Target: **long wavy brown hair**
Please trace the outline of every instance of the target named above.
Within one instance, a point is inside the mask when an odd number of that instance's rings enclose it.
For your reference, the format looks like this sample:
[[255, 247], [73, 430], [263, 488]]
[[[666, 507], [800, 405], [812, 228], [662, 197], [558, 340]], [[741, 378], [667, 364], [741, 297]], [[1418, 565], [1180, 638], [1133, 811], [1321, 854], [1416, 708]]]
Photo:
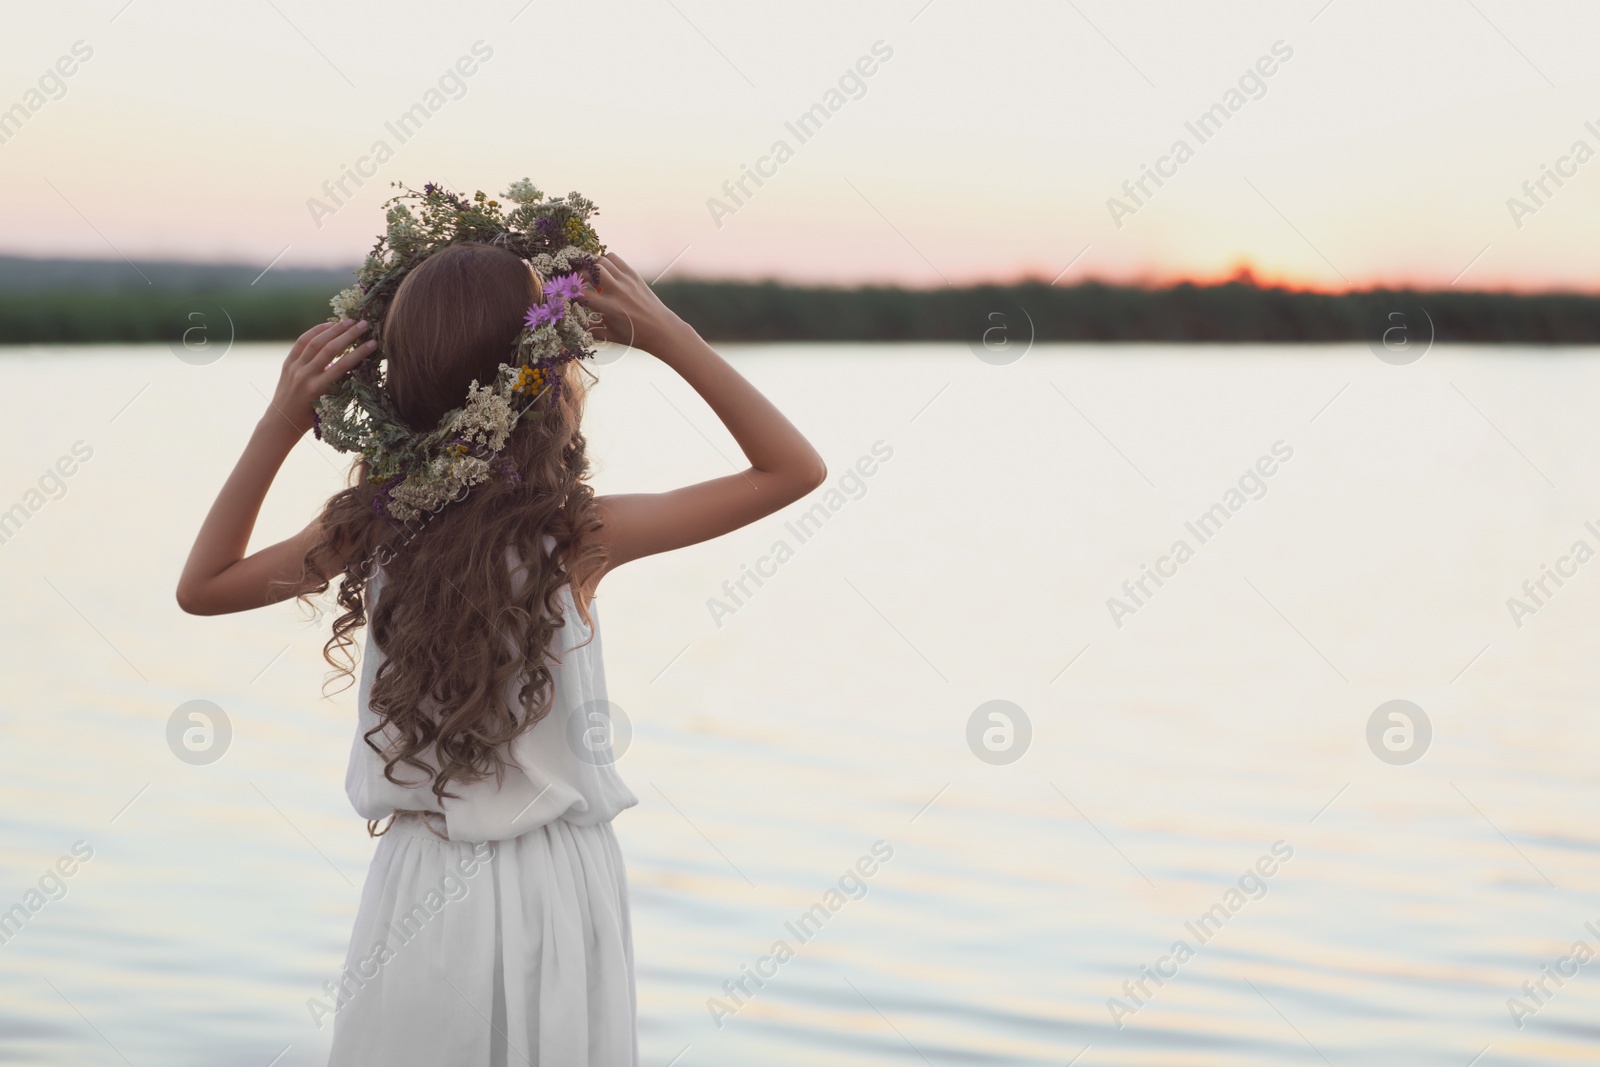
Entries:
[[[562, 587], [570, 582], [576, 592], [603, 562], [584, 437], [579, 431], [588, 372], [572, 361], [563, 366], [560, 387], [543, 395], [509, 438], [496, 476], [421, 521], [403, 525], [378, 512], [362, 460], [353, 465], [350, 486], [329, 499], [321, 518], [321, 538], [306, 556], [308, 579], [321, 594], [338, 578], [338, 614], [323, 652], [336, 678], [352, 684], [356, 665], [354, 633], [365, 624], [384, 655], [369, 692], [369, 706], [380, 720], [364, 740], [384, 761], [386, 778], [404, 786], [427, 780], [437, 798], [450, 797], [450, 785], [504, 777], [504, 746], [548, 714], [553, 696], [549, 647], [563, 623]], [[439, 251], [418, 265], [400, 285], [383, 324], [387, 385], [401, 418], [416, 432], [431, 431], [447, 411], [463, 404], [471, 381], [490, 382], [510, 352], [528, 306], [540, 297], [539, 282], [526, 262], [506, 250], [480, 243], [462, 243]], [[370, 582], [381, 573], [381, 588], [372, 609]], [[575, 592], [582, 620], [590, 622], [586, 599]], [[506, 700], [518, 680], [517, 702]]]

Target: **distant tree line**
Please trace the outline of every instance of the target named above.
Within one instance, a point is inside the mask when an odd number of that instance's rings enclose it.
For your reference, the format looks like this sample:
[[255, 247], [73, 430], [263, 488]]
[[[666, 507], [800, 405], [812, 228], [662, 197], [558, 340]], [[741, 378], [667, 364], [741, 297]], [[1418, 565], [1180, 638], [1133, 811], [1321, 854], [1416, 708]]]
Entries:
[[[936, 289], [812, 287], [776, 283], [685, 280], [655, 286], [665, 302], [709, 339], [727, 341], [959, 341], [993, 348], [1030, 341], [1252, 343], [1422, 341], [1535, 344], [1600, 344], [1600, 297], [1573, 293], [1521, 294], [1454, 291], [1373, 290], [1342, 294], [1295, 291], [1243, 282], [1146, 288], [1089, 282], [1057, 287], [1040, 282]], [[40, 260], [0, 257], [0, 344], [180, 342], [187, 331], [204, 330], [215, 340], [287, 340], [328, 315], [328, 298], [351, 281], [348, 270], [278, 269], [252, 280], [250, 268], [191, 264]]]
[[1042, 342], [1327, 342], [1420, 340], [1536, 344], [1600, 344], [1600, 297], [1576, 294], [1518, 294], [1444, 291], [1373, 290], [1343, 294], [1304, 292], [1237, 282], [1209, 285], [1182, 284], [1154, 289], [1089, 282], [1055, 287], [1042, 282], [933, 290], [802, 288], [773, 283], [664, 282], [655, 288], [666, 303], [710, 338], [746, 341], [963, 341], [993, 345], [1032, 339]]

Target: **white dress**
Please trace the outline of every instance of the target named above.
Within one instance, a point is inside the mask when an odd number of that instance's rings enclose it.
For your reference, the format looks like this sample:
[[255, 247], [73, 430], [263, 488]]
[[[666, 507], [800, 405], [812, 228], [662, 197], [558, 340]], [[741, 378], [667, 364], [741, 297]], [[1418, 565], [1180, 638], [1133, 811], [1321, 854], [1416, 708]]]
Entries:
[[[402, 787], [385, 779], [382, 761], [362, 738], [379, 721], [366, 700], [383, 654], [368, 633], [359, 687], [359, 719], [345, 786], [357, 813], [381, 820], [398, 811], [427, 811], [438, 815], [401, 815], [380, 841], [366, 879], [339, 988], [327, 990], [335, 1033], [328, 1067], [636, 1067], [638, 1060], [630, 919], [623, 861], [610, 823], [614, 815], [638, 802], [613, 768], [598, 620], [593, 632], [583, 623], [568, 587], [562, 591], [566, 622], [552, 644], [553, 703], [549, 715], [508, 745], [505, 780], [451, 785], [460, 798], [438, 801], [427, 786]], [[369, 617], [380, 583], [369, 582]], [[507, 698], [516, 708], [519, 684], [513, 681]], [[395, 776], [410, 781], [403, 764]]]

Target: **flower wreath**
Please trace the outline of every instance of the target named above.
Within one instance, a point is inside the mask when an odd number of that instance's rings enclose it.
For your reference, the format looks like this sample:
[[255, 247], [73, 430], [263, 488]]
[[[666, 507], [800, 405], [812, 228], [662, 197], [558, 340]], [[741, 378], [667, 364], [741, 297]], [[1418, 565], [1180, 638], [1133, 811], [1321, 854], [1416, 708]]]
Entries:
[[[597, 257], [606, 251], [587, 220], [598, 211], [593, 203], [576, 192], [549, 200], [525, 178], [512, 184], [503, 195], [514, 206], [509, 210], [480, 190], [470, 200], [429, 182], [420, 193], [395, 183], [404, 191], [386, 203], [387, 229], [356, 273], [358, 284], [332, 298], [333, 319], [364, 317], [377, 350], [316, 402], [315, 435], [338, 451], [360, 453], [367, 463], [367, 480], [377, 488], [374, 509], [401, 522], [411, 522], [463, 496], [469, 488], [494, 476], [497, 456], [520, 419], [539, 417], [538, 400], [559, 397], [561, 364], [594, 355], [591, 329], [601, 318], [578, 302], [585, 276], [598, 283]], [[446, 246], [468, 241], [498, 245], [526, 260], [542, 281], [543, 299], [530, 307], [511, 354], [488, 386], [472, 382], [464, 405], [444, 414], [434, 430], [418, 434], [401, 421], [386, 387], [383, 341], [385, 315], [402, 281], [420, 262]]]

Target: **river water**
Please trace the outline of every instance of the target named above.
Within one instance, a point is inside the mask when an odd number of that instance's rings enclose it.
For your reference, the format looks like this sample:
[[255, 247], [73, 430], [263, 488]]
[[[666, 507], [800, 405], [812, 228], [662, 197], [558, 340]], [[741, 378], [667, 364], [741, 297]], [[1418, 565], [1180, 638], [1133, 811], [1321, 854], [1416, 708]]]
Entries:
[[[1600, 352], [1438, 347], [1409, 367], [1383, 364], [1364, 347], [1036, 346], [1017, 362], [993, 366], [959, 345], [727, 347], [728, 353], [820, 446], [834, 489], [717, 542], [629, 565], [606, 579], [600, 608], [612, 694], [633, 727], [618, 767], [641, 801], [616, 820], [631, 880], [645, 1065], [1393, 1065], [1397, 1067], [1593, 1063], [1600, 1049], [1600, 726], [1594, 618], [1600, 610]], [[282, 346], [239, 346], [202, 365], [160, 347], [20, 348], [0, 355], [0, 510], [22, 505], [0, 546], [0, 910], [22, 905], [0, 932], [0, 1063], [292, 1067], [323, 1063], [332, 1027], [311, 1008], [340, 967], [372, 843], [341, 791], [354, 702], [319, 696], [324, 627], [288, 605], [219, 620], [184, 617], [171, 592], [193, 532], [271, 390]], [[647, 355], [602, 366], [588, 425], [600, 492], [652, 490], [729, 472], [738, 450], [688, 389]], [[260, 542], [297, 530], [343, 478], [336, 457], [310, 441], [295, 449], [259, 525]], [[168, 734], [176, 709], [201, 699], [224, 710], [230, 731], [213, 763], [180, 760]]]

